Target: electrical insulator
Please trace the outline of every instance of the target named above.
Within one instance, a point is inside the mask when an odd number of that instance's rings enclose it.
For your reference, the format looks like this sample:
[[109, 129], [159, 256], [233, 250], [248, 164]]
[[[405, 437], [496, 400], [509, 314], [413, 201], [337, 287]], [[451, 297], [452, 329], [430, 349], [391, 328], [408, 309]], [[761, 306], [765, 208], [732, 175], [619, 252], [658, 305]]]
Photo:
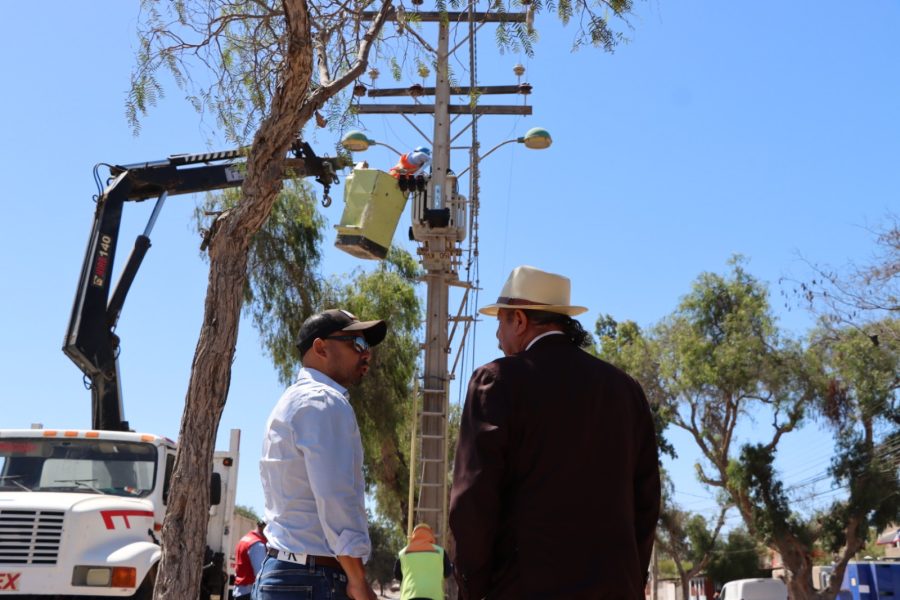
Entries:
[[516, 64], [513, 68], [513, 72], [517, 77], [521, 77], [525, 72], [525, 67], [521, 64]]
[[365, 96], [367, 89], [365, 85], [361, 83], [356, 83], [353, 88], [353, 95], [360, 97]]

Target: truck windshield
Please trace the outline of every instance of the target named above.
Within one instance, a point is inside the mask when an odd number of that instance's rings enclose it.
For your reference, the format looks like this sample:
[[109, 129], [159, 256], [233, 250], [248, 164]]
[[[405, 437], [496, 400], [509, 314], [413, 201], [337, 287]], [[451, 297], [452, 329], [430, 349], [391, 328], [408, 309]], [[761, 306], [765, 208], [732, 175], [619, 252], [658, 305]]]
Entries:
[[7, 492], [61, 491], [94, 494], [108, 494], [132, 497], [145, 497], [153, 491], [157, 465], [157, 450], [153, 444], [95, 439], [17, 438], [0, 438], [0, 491]]

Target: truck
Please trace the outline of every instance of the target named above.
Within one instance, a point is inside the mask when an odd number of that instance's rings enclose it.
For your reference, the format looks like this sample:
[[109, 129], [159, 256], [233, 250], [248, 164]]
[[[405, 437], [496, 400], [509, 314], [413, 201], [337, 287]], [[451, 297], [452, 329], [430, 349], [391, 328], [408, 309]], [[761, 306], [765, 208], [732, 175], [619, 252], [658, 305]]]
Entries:
[[788, 595], [785, 582], [779, 579], [754, 578], [729, 581], [721, 589], [720, 600], [788, 600]]
[[900, 560], [872, 560], [850, 561], [846, 567], [842, 584], [840, 599], [845, 600], [894, 600], [900, 597]]
[[[160, 435], [134, 432], [124, 417], [118, 362], [120, 349], [116, 326], [127, 294], [150, 245], [150, 233], [168, 196], [216, 190], [242, 185], [246, 148], [221, 152], [172, 155], [163, 160], [125, 165], [111, 165], [105, 188], [94, 170], [101, 188], [62, 351], [80, 368], [91, 393], [91, 428], [25, 429], [0, 429], [0, 596], [36, 599], [129, 597], [141, 600], [151, 599], [162, 550], [160, 540], [177, 448], [174, 441]], [[201, 600], [215, 600], [227, 597], [239, 453], [240, 431], [232, 430], [228, 450], [214, 452], [211, 480], [197, 485], [209, 485], [211, 503], [203, 563]], [[124, 203], [154, 198], [158, 199], [143, 233], [139, 237], [113, 291], [111, 279]], [[297, 139], [283, 163], [284, 177], [314, 174], [327, 191], [337, 180], [335, 170], [345, 165], [342, 158], [318, 158], [306, 142]]]
[[[165, 514], [176, 448], [173, 440], [147, 433], [88, 430], [25, 429], [0, 431], [0, 594], [45, 597], [97, 597], [124, 596], [142, 600], [151, 599], [160, 554], [159, 535]], [[240, 432], [232, 429], [229, 450], [215, 452], [211, 491], [211, 505], [202, 582], [203, 598], [223, 598], [228, 575], [225, 559], [232, 545], [230, 523], [235, 504]]]

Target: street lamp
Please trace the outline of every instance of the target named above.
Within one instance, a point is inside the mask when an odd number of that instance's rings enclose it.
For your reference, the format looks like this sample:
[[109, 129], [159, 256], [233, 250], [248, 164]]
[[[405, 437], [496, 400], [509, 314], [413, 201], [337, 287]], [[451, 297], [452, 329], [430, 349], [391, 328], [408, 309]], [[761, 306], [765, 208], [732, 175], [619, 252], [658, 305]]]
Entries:
[[[483, 155], [477, 158], [478, 163], [484, 159], [502, 146], [513, 142], [524, 144], [526, 148], [538, 150], [548, 148], [552, 143], [552, 139], [549, 133], [546, 129], [535, 127], [526, 132], [524, 136], [504, 141], [496, 145]], [[470, 166], [459, 173], [458, 178], [463, 175], [472, 167]]]
[[552, 139], [549, 133], [546, 129], [535, 127], [526, 132], [525, 136], [517, 139], [516, 141], [523, 144], [530, 149], [544, 149], [548, 147], [552, 144]]
[[345, 134], [341, 140], [341, 144], [344, 149], [350, 152], [362, 152], [367, 150], [370, 146], [379, 145], [383, 146], [398, 154], [402, 154], [394, 148], [385, 143], [376, 141], [367, 137], [363, 132], [355, 130]]

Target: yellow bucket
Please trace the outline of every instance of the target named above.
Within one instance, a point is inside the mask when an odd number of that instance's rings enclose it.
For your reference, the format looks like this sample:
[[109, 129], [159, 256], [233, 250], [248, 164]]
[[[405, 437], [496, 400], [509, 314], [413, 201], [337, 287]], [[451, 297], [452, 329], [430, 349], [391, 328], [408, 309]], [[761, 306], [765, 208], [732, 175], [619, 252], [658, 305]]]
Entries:
[[339, 225], [335, 226], [338, 235], [334, 245], [357, 258], [382, 260], [386, 255], [406, 202], [406, 193], [400, 190], [397, 180], [385, 172], [375, 169], [356, 168], [345, 179], [344, 196], [345, 205]]

